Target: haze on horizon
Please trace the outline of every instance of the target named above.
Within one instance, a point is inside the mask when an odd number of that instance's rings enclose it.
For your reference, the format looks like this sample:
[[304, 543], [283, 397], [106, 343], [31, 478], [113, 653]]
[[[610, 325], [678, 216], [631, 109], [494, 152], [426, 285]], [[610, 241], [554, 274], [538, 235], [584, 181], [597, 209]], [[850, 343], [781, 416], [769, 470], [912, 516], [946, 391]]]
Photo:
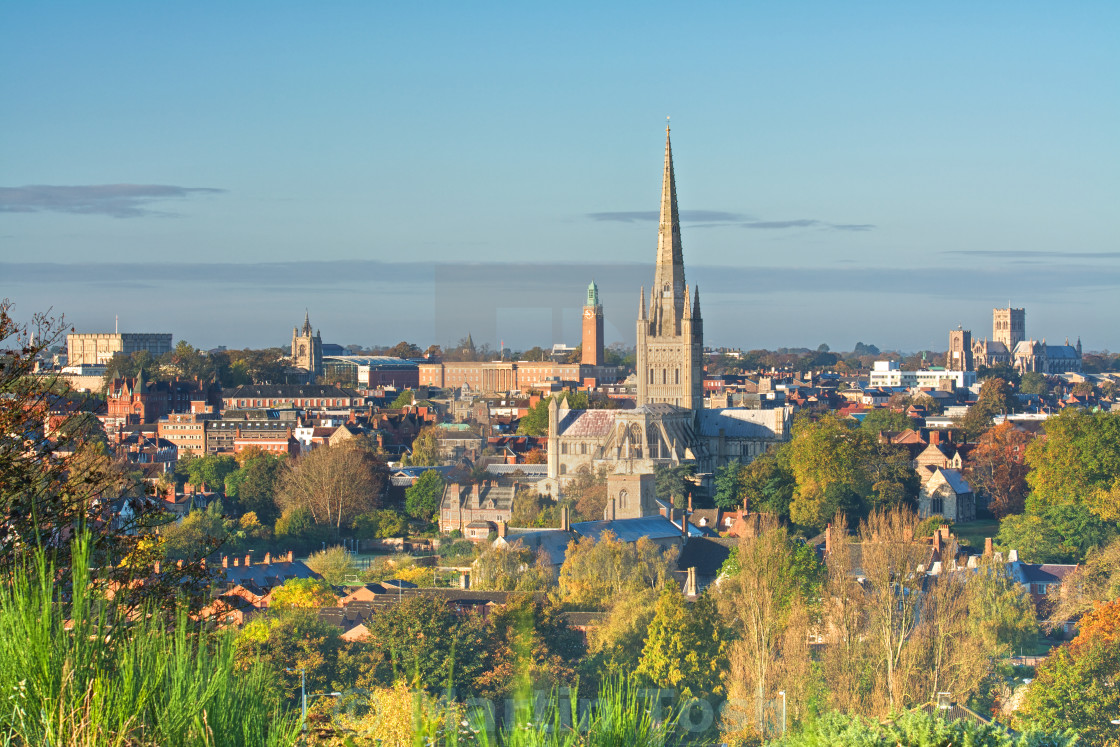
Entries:
[[50, 306], [81, 331], [127, 330], [168, 331], [201, 347], [282, 345], [306, 308], [328, 342], [367, 344], [453, 342], [462, 336], [515, 348], [576, 339], [577, 315], [588, 281], [598, 281], [606, 305], [607, 341], [633, 342], [638, 287], [652, 280], [665, 115], [671, 114], [687, 278], [702, 289], [707, 343], [748, 348], [828, 344], [840, 351], [861, 340], [890, 349], [944, 348], [948, 330], [961, 323], [977, 337], [989, 336], [992, 306], [1026, 306], [1028, 335], [1054, 342], [1080, 335], [1087, 350], [1120, 347], [1114, 320], [1120, 311], [1120, 90], [1119, 6], [1099, 1], [1064, 7], [1039, 3], [728, 6], [649, 4], [482, 5], [196, 3], [176, 6], [127, 3], [6, 4], [0, 11], [0, 254], [0, 289], [23, 319]]

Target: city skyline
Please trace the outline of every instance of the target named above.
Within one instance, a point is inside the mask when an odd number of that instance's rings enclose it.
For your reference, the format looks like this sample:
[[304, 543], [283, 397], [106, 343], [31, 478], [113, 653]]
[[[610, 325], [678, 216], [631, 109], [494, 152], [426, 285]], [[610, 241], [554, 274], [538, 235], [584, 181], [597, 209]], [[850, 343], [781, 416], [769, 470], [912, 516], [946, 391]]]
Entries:
[[452, 343], [462, 336], [513, 347], [578, 339], [579, 310], [587, 282], [598, 281], [604, 299], [606, 341], [632, 344], [638, 284], [651, 279], [664, 116], [672, 113], [687, 280], [703, 288], [707, 338], [713, 344], [750, 348], [874, 343], [885, 349], [941, 349], [958, 322], [984, 338], [992, 308], [1010, 302], [1028, 308], [1028, 335], [1053, 341], [1081, 335], [1087, 351], [1120, 346], [1110, 321], [1120, 310], [1120, 221], [1112, 207], [1120, 193], [1120, 98], [1111, 83], [1120, 57], [1111, 39], [1120, 11], [1105, 2], [1058, 9], [1040, 5], [836, 8], [823, 4], [742, 10], [706, 4], [684, 12], [579, 6], [562, 9], [339, 7], [203, 5], [156, 9], [126, 4], [6, 7], [0, 36], [1, 90], [13, 107], [0, 122], [0, 276], [20, 318], [51, 307], [82, 331], [109, 330], [115, 315], [132, 331], [168, 331], [201, 347], [281, 345], [306, 306], [327, 341], [343, 344]]

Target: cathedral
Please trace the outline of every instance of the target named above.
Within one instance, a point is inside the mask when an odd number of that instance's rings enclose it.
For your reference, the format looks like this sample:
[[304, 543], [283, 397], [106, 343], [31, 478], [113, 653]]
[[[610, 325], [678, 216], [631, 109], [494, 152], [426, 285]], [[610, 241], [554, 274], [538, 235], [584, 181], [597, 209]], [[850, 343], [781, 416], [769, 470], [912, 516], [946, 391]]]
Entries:
[[[703, 332], [698, 289], [693, 292], [686, 283], [671, 145], [667, 128], [656, 263], [648, 306], [644, 286], [640, 291], [637, 325], [636, 408], [631, 410], [570, 410], [565, 399], [551, 401], [549, 409], [547, 479], [537, 484], [540, 491], [558, 497], [566, 485], [580, 470], [608, 471], [608, 516], [622, 518], [650, 512], [649, 481], [637, 478], [651, 475], [657, 466], [695, 462], [698, 474], [709, 476], [733, 459], [746, 464], [775, 444], [789, 439], [792, 408], [761, 410], [737, 408], [704, 409], [703, 402]], [[589, 289], [589, 309], [597, 300], [597, 287]]]

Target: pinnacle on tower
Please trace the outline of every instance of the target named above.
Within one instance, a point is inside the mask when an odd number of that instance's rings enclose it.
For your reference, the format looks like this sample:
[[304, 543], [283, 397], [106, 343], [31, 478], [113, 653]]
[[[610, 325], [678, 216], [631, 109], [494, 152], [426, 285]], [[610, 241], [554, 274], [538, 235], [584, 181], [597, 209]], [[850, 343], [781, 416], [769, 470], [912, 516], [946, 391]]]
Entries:
[[312, 332], [311, 326], [309, 322], [309, 315], [307, 309], [305, 309], [305, 321], [302, 330], [303, 334], [310, 336]]
[[701, 315], [700, 310], [700, 301], [699, 290], [698, 285], [694, 288], [695, 299], [692, 305], [692, 311], [693, 317], [699, 319]]
[[647, 319], [646, 314], [644, 289], [644, 285], [642, 285], [640, 293], [638, 321], [644, 321]]

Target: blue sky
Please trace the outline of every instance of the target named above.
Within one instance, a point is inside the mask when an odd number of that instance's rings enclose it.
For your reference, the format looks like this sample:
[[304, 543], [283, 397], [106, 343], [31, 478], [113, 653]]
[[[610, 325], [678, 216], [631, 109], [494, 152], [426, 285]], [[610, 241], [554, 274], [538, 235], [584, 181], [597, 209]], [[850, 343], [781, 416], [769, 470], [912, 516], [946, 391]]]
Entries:
[[611, 340], [632, 341], [638, 288], [652, 279], [665, 115], [671, 115], [688, 279], [700, 283], [708, 342], [745, 347], [820, 344], [847, 350], [858, 340], [899, 348], [945, 347], [946, 331], [961, 322], [980, 338], [990, 333], [990, 308], [1008, 302], [1027, 307], [1028, 334], [1051, 340], [1081, 335], [1088, 350], [1120, 347], [1120, 43], [1118, 3], [440, 3], [9, 3], [0, 6], [0, 292], [25, 315], [50, 306], [83, 331], [108, 329], [119, 314], [122, 329], [171, 332], [200, 346], [282, 344], [306, 306], [328, 341], [345, 343], [450, 342], [464, 335], [517, 347], [575, 338], [584, 288], [592, 276], [601, 284]]

